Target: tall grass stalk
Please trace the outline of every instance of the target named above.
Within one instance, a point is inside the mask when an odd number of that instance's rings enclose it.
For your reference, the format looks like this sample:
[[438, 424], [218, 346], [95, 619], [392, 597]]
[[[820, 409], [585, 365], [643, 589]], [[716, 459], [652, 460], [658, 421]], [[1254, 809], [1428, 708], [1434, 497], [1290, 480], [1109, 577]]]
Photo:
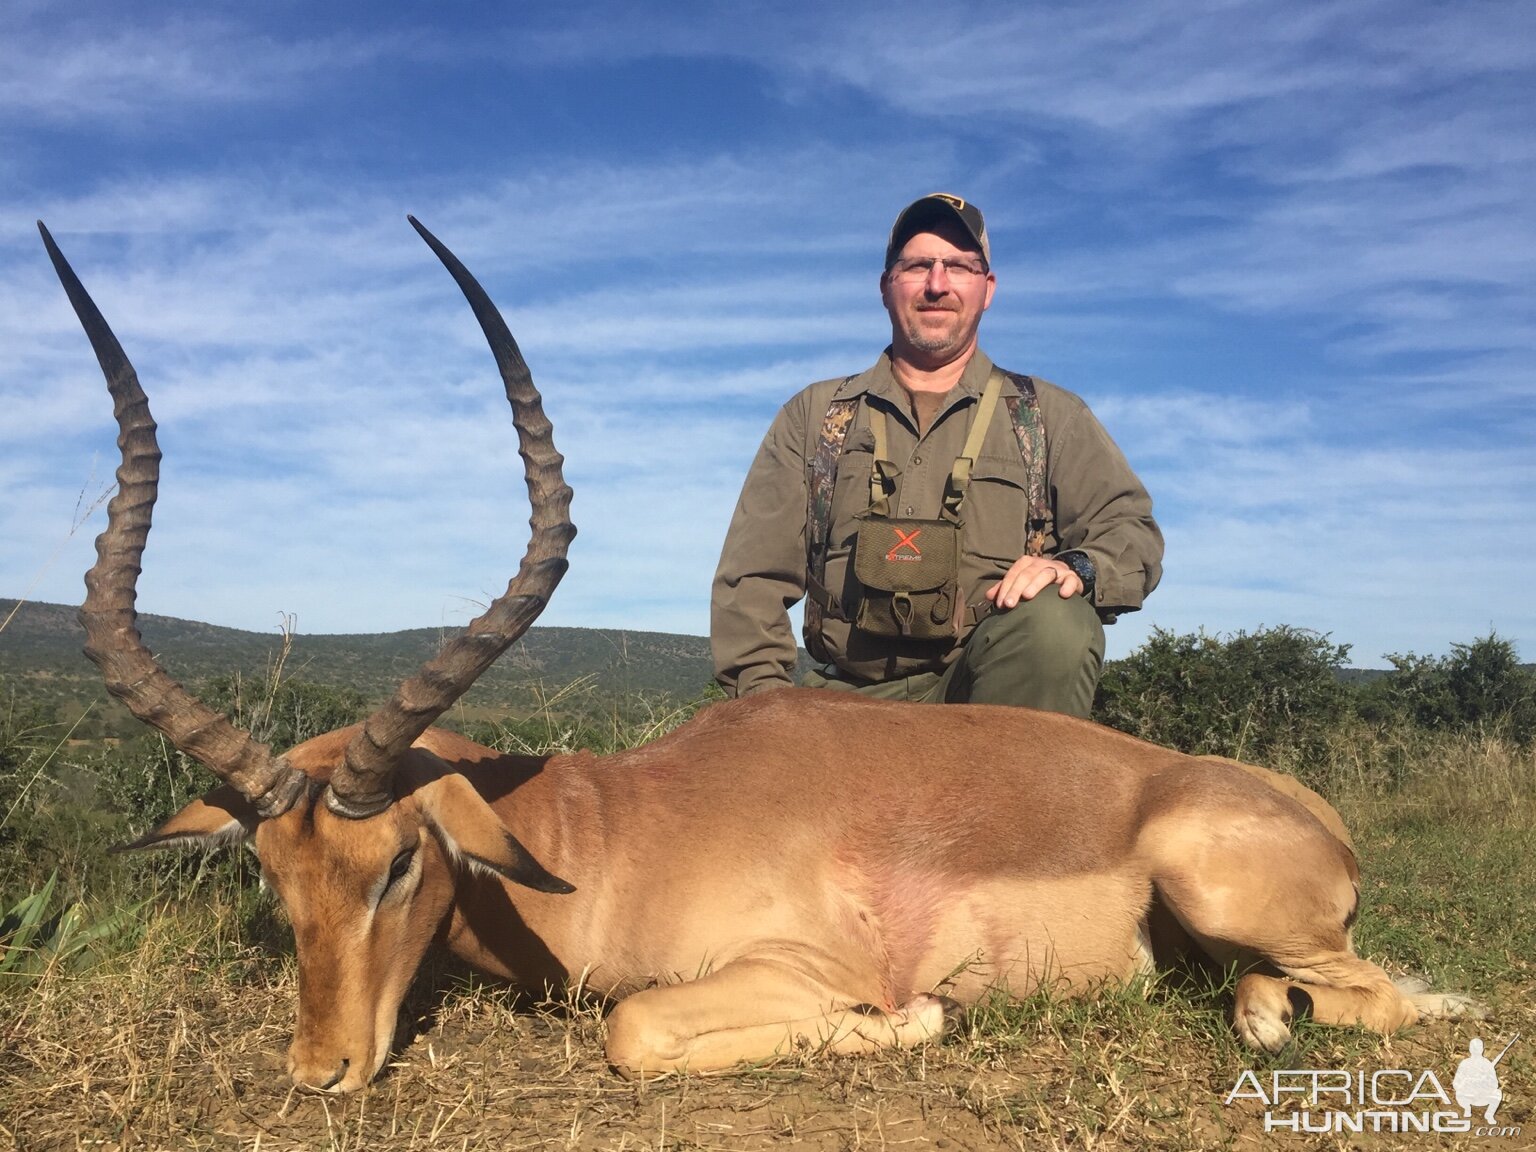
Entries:
[[[1299, 1027], [1295, 1046], [1270, 1059], [1241, 1050], [1228, 1027], [1229, 988], [1161, 979], [1080, 1000], [1042, 994], [973, 1011], [970, 1031], [946, 1045], [853, 1059], [790, 1059], [734, 1076], [623, 1084], [604, 1066], [603, 1021], [586, 999], [531, 1007], [499, 985], [429, 967], [403, 1012], [396, 1050], [385, 1076], [358, 1096], [332, 1100], [291, 1091], [284, 1062], [298, 989], [291, 941], [272, 898], [255, 888], [247, 856], [161, 872], [139, 864], [92, 864], [76, 870], [86, 908], [130, 916], [135, 931], [93, 943], [90, 964], [44, 963], [27, 982], [0, 980], [0, 1133], [28, 1152], [101, 1145], [124, 1148], [387, 1148], [554, 1146], [578, 1149], [766, 1146], [796, 1141], [827, 1148], [929, 1143], [939, 1134], [964, 1147], [1200, 1150], [1264, 1145], [1258, 1119], [1220, 1101], [1244, 1068], [1439, 1068], [1448, 1077], [1472, 1036], [1536, 1035], [1536, 925], [1524, 911], [1536, 902], [1536, 757], [1499, 733], [1427, 734], [1355, 724], [1338, 727], [1321, 758], [1272, 751], [1270, 766], [1291, 769], [1341, 809], [1357, 838], [1364, 879], [1356, 939], [1364, 954], [1487, 1000], [1492, 1020], [1421, 1028], [1387, 1040], [1354, 1030]], [[551, 694], [552, 710], [506, 733], [531, 754], [552, 751], [529, 735], [542, 730], [557, 748], [594, 734], [569, 719], [575, 696]], [[671, 729], [695, 707], [628, 710], [626, 722], [612, 721], [612, 747], [633, 747]], [[1536, 1065], [1518, 1044], [1500, 1069], [1510, 1085], [1536, 1085]], [[1508, 1122], [1534, 1124], [1529, 1106], [1510, 1096]]]

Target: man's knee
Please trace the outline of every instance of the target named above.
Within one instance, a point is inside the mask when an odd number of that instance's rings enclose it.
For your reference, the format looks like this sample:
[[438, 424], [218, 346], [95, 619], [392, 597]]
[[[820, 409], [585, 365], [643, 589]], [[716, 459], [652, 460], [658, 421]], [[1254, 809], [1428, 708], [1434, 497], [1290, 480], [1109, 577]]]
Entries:
[[982, 621], [974, 631], [955, 670], [947, 697], [951, 701], [1019, 704], [1086, 717], [1091, 710], [1093, 695], [1103, 663], [1104, 629], [1092, 605], [1081, 597], [1062, 598], [1049, 588], [1033, 599]]
[[990, 616], [979, 625], [967, 643], [968, 650], [977, 645], [998, 655], [1023, 657], [1040, 666], [1075, 667], [1089, 656], [1102, 661], [1104, 637], [1102, 625], [1091, 605], [1081, 597], [1063, 598], [1048, 589], [1029, 601], [1023, 601], [1013, 609]]

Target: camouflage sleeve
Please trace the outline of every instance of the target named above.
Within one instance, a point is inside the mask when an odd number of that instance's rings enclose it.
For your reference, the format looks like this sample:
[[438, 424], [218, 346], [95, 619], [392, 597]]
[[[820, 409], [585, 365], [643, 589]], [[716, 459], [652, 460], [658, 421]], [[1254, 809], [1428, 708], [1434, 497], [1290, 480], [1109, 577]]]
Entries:
[[805, 594], [806, 463], [805, 459], [806, 409], [804, 393], [788, 402], [773, 422], [748, 473], [728, 531], [711, 590], [711, 642], [716, 679], [729, 694], [739, 696], [766, 689], [791, 686], [799, 652], [787, 610]]
[[1118, 613], [1137, 610], [1161, 579], [1164, 539], [1152, 515], [1152, 499], [1115, 443], [1089, 409], [1076, 396], [1058, 391], [1062, 402], [1058, 412], [1046, 412], [1048, 489], [1061, 551], [1076, 550], [1090, 557], [1095, 574], [1092, 601], [1108, 623]]

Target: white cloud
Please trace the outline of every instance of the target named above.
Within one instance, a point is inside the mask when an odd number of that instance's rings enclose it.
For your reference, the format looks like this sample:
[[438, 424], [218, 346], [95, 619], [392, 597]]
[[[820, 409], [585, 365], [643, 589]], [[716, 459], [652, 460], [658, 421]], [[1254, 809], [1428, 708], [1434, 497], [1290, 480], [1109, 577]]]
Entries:
[[367, 33], [309, 39], [271, 37], [235, 21], [171, 16], [124, 23], [105, 11], [90, 17], [68, 17], [50, 6], [39, 9], [36, 20], [8, 20], [7, 34], [0, 42], [0, 124], [39, 120], [65, 125], [111, 122], [137, 133], [151, 130], [150, 117], [190, 116], [209, 103], [289, 103], [306, 90], [324, 86], [336, 75], [406, 49], [400, 40]]
[[[108, 404], [93, 362], [39, 251], [31, 219], [44, 215], [136, 361], [161, 421], [167, 479], [145, 573], [145, 608], [265, 629], [277, 610], [297, 611], [306, 631], [396, 627], [474, 614], [468, 603], [499, 592], [521, 552], [525, 511], [505, 407], [482, 341], [454, 288], [402, 222], [412, 209], [467, 261], [501, 305], [544, 389], [577, 491], [574, 566], [546, 621], [702, 631], [708, 578], [742, 472], [771, 413], [798, 383], [862, 367], [884, 339], [874, 284], [880, 237], [902, 199], [938, 185], [972, 193], [989, 211], [1003, 287], [985, 336], [998, 359], [1082, 390], [1149, 481], [1169, 530], [1169, 577], [1144, 612], [1111, 630], [1120, 652], [1151, 625], [1239, 627], [1291, 623], [1333, 630], [1367, 664], [1389, 649], [1442, 650], [1497, 623], [1518, 640], [1536, 630], [1523, 596], [1536, 482], [1523, 458], [1532, 428], [1536, 137], [1526, 122], [1536, 49], [1520, 7], [1364, 4], [961, 5], [935, 33], [931, 5], [554, 10], [462, 34], [420, 15], [420, 34], [297, 32], [232, 9], [219, 21], [154, 17], [50, 28], [40, 5], [0, 47], [0, 129], [40, 156], [59, 136], [159, 141], [158, 158], [101, 175], [50, 177], [38, 161], [0, 160], [16, 191], [0, 193], [1, 592], [16, 588], [56, 549], [93, 462], [112, 450]], [[720, 118], [708, 137], [629, 141], [624, 149], [537, 135], [542, 108], [489, 134], [471, 166], [406, 159], [369, 166], [339, 134], [245, 164], [198, 124], [209, 110], [312, 104], [324, 86], [410, 64], [444, 84], [472, 59], [477, 79], [558, 66], [607, 84], [614, 62], [688, 58], [735, 63], [741, 84], [768, 88], [792, 130]], [[94, 527], [68, 542], [39, 595], [73, 598]], [[1479, 597], [1442, 591], [1436, 575], [1491, 538], [1479, 555]], [[382, 132], [361, 100], [351, 130]], [[620, 123], [626, 92], [604, 93]]]

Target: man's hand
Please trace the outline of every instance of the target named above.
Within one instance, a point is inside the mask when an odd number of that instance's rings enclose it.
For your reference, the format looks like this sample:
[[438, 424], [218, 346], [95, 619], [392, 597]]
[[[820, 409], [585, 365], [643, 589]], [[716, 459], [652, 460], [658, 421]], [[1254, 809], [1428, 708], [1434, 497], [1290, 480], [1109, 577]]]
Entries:
[[1063, 561], [1037, 556], [1024, 556], [1017, 560], [999, 582], [984, 593], [997, 609], [1012, 609], [1021, 599], [1030, 600], [1053, 584], [1059, 585], [1059, 595], [1064, 599], [1084, 593], [1083, 581], [1072, 568]]

